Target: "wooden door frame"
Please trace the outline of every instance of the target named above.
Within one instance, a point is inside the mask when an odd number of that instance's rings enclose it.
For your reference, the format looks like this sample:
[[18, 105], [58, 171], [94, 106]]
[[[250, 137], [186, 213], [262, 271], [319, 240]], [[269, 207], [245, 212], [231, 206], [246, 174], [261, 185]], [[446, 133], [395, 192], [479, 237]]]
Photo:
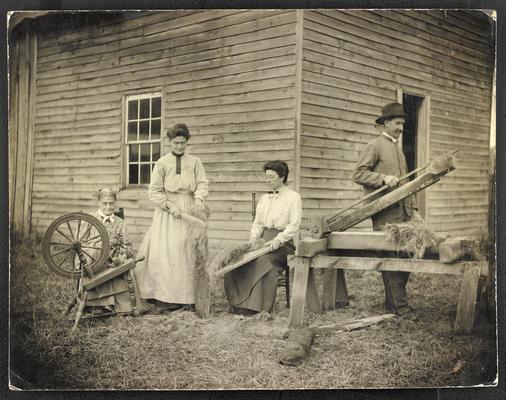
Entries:
[[[430, 127], [430, 96], [425, 92], [409, 89], [397, 88], [397, 102], [403, 104], [403, 94], [411, 95], [423, 98], [418, 111], [417, 121], [416, 156], [416, 166], [419, 167], [428, 163], [429, 159]], [[424, 219], [427, 219], [428, 213], [427, 191], [424, 190], [417, 193], [417, 201], [419, 212]]]

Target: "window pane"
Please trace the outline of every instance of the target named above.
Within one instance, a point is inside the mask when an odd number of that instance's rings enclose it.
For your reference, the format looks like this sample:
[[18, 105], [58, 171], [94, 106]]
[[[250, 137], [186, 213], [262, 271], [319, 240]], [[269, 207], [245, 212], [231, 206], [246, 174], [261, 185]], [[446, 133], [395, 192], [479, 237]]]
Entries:
[[145, 141], [149, 140], [149, 121], [140, 121], [139, 124], [139, 140], [141, 141]]
[[150, 182], [150, 177], [151, 165], [149, 164], [145, 164], [141, 165], [141, 170], [140, 183], [143, 184], [149, 184]]
[[130, 120], [137, 119], [138, 115], [138, 100], [133, 100], [128, 102], [128, 119]]
[[132, 184], [137, 184], [139, 183], [138, 176], [138, 164], [130, 164], [129, 167], [129, 183]]
[[150, 114], [150, 109], [149, 111], [150, 105], [150, 99], [143, 99], [141, 100], [140, 101], [140, 119], [149, 118]]
[[151, 123], [151, 139], [154, 140], [159, 139], [160, 137], [161, 124], [161, 120], [157, 119], [159, 120], [152, 120]]
[[159, 97], [157, 97], [152, 99], [152, 105], [151, 118], [159, 118], [161, 115], [161, 98]]
[[140, 145], [140, 161], [150, 161], [150, 146], [152, 146], [148, 143], [149, 144], [144, 144]]
[[129, 122], [128, 125], [128, 141], [137, 141], [137, 122]]
[[133, 145], [129, 145], [129, 162], [138, 162], [139, 160], [139, 145], [137, 144], [131, 144]]
[[158, 143], [153, 143], [152, 146], [152, 153], [153, 151], [152, 159], [153, 161], [157, 161], [160, 157], [160, 144]]

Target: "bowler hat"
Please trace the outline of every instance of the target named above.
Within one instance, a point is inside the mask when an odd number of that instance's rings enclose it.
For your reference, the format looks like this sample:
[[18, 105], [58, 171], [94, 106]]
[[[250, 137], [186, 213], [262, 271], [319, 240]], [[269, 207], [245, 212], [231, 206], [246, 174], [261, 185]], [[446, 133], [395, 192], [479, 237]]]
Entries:
[[392, 119], [398, 117], [405, 117], [404, 109], [402, 104], [394, 102], [386, 105], [382, 108], [382, 116], [376, 119], [376, 124], [383, 125], [386, 120]]

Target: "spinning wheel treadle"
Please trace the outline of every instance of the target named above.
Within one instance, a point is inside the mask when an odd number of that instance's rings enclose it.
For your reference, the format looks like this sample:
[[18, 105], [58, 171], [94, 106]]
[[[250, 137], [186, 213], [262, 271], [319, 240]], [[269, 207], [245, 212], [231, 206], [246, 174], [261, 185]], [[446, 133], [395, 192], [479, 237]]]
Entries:
[[51, 223], [46, 230], [41, 245], [43, 257], [46, 263], [51, 270], [62, 277], [74, 279], [99, 272], [106, 266], [110, 248], [109, 237], [106, 229], [103, 224], [94, 217], [84, 213], [76, 212], [63, 215]]

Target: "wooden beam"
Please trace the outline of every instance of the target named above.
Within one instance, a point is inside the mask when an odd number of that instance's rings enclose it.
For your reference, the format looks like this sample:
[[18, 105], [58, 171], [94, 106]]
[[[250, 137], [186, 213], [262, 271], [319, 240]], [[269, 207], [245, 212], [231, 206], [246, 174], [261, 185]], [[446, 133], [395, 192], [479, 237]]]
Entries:
[[386, 233], [377, 231], [373, 232], [352, 232], [346, 231], [344, 232], [331, 232], [328, 236], [327, 249], [346, 250], [375, 250], [396, 251], [397, 249], [395, 245], [386, 241]]
[[[382, 231], [361, 232], [345, 231], [343, 232], [331, 232], [327, 237], [327, 249], [338, 250], [358, 250], [381, 251], [397, 251], [401, 250], [397, 246], [386, 239], [386, 233]], [[438, 254], [438, 248], [426, 248], [426, 254]]]
[[327, 238], [318, 239], [307, 237], [300, 240], [297, 249], [297, 255], [303, 257], [312, 257], [319, 253], [325, 252], [327, 249]]
[[478, 286], [480, 274], [478, 269], [474, 268], [475, 269], [468, 269], [464, 272], [458, 306], [456, 319], [454, 329], [455, 333], [459, 334], [461, 333], [468, 334], [472, 332], [475, 318], [478, 293]]
[[135, 259], [132, 259], [118, 267], [113, 268], [109, 268], [97, 274], [93, 279], [89, 280], [85, 278], [83, 285], [83, 290], [87, 291], [96, 287], [124, 273], [134, 268], [136, 264]]
[[322, 308], [319, 297], [316, 283], [315, 270], [311, 268], [308, 273], [308, 281], [306, 293], [306, 301], [307, 307], [309, 312], [316, 313], [322, 313]]
[[296, 257], [289, 260], [289, 265], [294, 267], [294, 276], [288, 323], [289, 327], [301, 327], [303, 323], [304, 308], [306, 300], [306, 296], [309, 274], [310, 258]]
[[325, 269], [323, 279], [323, 286], [322, 305], [323, 311], [331, 310], [335, 310], [336, 289], [337, 273], [337, 269]]
[[346, 281], [345, 272], [343, 269], [336, 269], [336, 280], [335, 303], [335, 307], [340, 308], [349, 305], [349, 298]]
[[450, 238], [440, 243], [438, 247], [439, 253], [439, 261], [446, 263], [451, 263], [467, 255], [472, 254], [477, 247], [477, 241], [473, 240], [457, 238]]
[[394, 271], [403, 271], [417, 273], [448, 274], [453, 275], [462, 275], [469, 269], [477, 270], [481, 276], [488, 276], [488, 263], [485, 261], [475, 261], [465, 262], [448, 265], [435, 260], [413, 259], [388, 258], [348, 257], [318, 255], [311, 259], [311, 268], [329, 268], [359, 270]]

